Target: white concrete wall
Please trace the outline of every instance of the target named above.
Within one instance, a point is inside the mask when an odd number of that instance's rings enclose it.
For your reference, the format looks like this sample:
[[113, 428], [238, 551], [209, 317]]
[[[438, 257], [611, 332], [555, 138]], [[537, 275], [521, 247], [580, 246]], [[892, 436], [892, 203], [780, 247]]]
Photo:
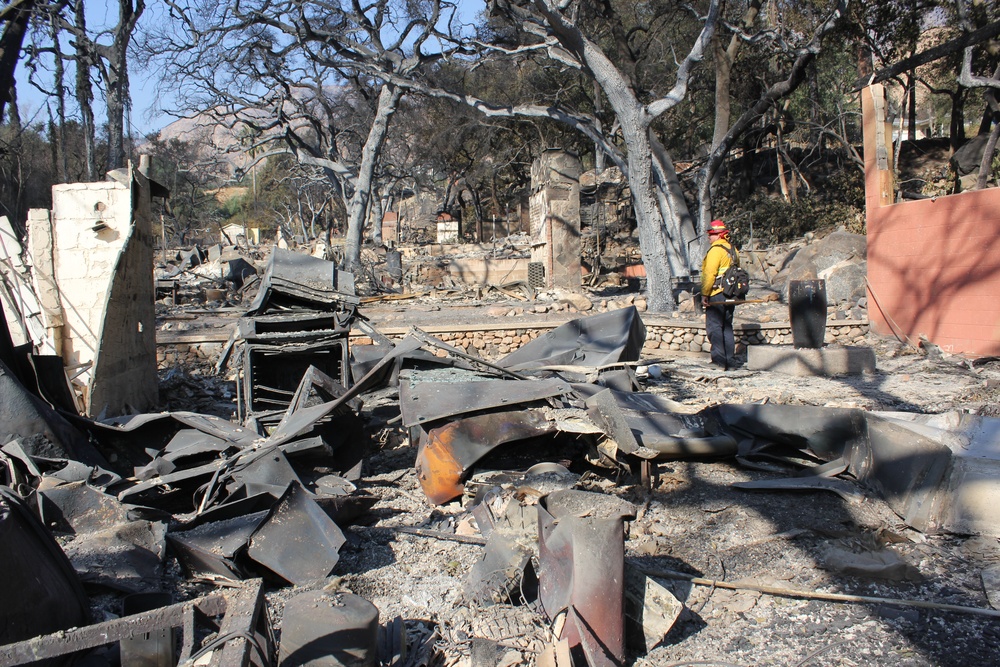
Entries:
[[28, 248], [33, 266], [32, 275], [34, 291], [38, 299], [48, 334], [45, 350], [51, 349], [52, 354], [61, 356], [63, 339], [62, 329], [64, 323], [58, 288], [54, 278], [54, 247], [50, 211], [46, 209], [30, 209], [27, 220]]
[[[55, 281], [58, 285], [64, 321], [63, 334], [63, 358], [69, 366], [93, 362], [103, 321], [105, 304], [114, 269], [131, 228], [131, 190], [114, 181], [92, 183], [61, 184], [53, 187], [52, 233]], [[83, 374], [81, 381], [89, 382], [89, 374]]]

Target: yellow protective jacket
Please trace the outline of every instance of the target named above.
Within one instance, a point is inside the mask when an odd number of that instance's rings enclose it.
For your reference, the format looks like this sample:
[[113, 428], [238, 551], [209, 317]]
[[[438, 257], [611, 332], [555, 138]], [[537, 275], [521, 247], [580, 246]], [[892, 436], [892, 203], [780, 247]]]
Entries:
[[739, 258], [737, 249], [728, 240], [720, 239], [712, 243], [705, 255], [701, 270], [702, 283], [701, 290], [701, 295], [710, 297], [722, 292], [722, 288], [717, 286], [717, 279], [721, 277], [731, 265], [731, 257], [725, 248], [732, 248], [737, 257], [736, 265], [739, 266]]

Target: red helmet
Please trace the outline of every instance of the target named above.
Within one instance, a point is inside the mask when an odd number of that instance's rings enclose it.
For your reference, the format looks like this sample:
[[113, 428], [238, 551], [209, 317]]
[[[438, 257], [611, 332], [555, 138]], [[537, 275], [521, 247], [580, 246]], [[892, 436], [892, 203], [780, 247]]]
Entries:
[[713, 220], [710, 224], [708, 230], [708, 234], [725, 234], [729, 232], [725, 224], [722, 220]]

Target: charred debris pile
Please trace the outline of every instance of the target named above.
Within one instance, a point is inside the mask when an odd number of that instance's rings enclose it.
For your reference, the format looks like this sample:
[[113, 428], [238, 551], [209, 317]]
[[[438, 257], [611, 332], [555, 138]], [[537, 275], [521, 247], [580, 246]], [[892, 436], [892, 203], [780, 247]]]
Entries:
[[[429, 506], [460, 502], [474, 518], [476, 534], [462, 538], [482, 546], [481, 560], [464, 575], [464, 598], [471, 607], [525, 608], [545, 619], [544, 645], [532, 660], [549, 665], [617, 665], [663, 641], [683, 606], [653, 576], [626, 564], [624, 540], [638, 508], [614, 494], [595, 492], [587, 480], [600, 476], [622, 486], [655, 483], [661, 461], [697, 457], [724, 457], [776, 471], [773, 478], [746, 487], [832, 491], [850, 501], [864, 494], [880, 495], [910, 525], [920, 530], [996, 534], [996, 510], [961, 494], [961, 480], [976, 475], [995, 485], [996, 475], [968, 453], [995, 441], [996, 421], [976, 416], [949, 429], [919, 416], [791, 406], [721, 404], [697, 412], [644, 390], [635, 372], [646, 330], [635, 307], [570, 321], [492, 364], [415, 329], [401, 341], [389, 341], [363, 320], [351, 275], [319, 259], [276, 249], [254, 300], [237, 325], [221, 361], [237, 366], [240, 423], [189, 412], [142, 414], [94, 421], [46, 400], [26, 352], [0, 337], [0, 476], [0, 565], [8, 580], [7, 600], [32, 600], [30, 605], [4, 604], [0, 624], [0, 665], [65, 664], [76, 657], [100, 664], [190, 664], [206, 660], [223, 665], [412, 664], [412, 618], [383, 618], [367, 599], [323, 586], [338, 570], [339, 553], [356, 521], [368, 522], [376, 497], [365, 489], [365, 458], [375, 450], [366, 400], [393, 407], [377, 426], [400, 429], [415, 450], [415, 472]], [[91, 595], [127, 596], [121, 618], [94, 618]], [[262, 592], [281, 587], [291, 590], [279, 621], [269, 615]], [[164, 590], [165, 573], [177, 564], [187, 581], [218, 585]], [[349, 347], [348, 332], [361, 325], [376, 343]]]

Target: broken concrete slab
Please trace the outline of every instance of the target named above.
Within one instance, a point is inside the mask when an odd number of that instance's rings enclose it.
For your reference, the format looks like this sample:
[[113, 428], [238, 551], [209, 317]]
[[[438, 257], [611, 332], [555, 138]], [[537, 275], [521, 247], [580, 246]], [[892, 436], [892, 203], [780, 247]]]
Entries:
[[983, 569], [981, 573], [981, 578], [984, 591], [991, 606], [995, 609], [1000, 610], [1000, 565], [993, 565]]
[[752, 345], [747, 347], [747, 368], [751, 370], [766, 371], [801, 376], [825, 375], [830, 376], [856, 375], [876, 373], [875, 352], [869, 348], [853, 347], [792, 348], [787, 346], [765, 345]]
[[920, 575], [916, 567], [908, 563], [897, 553], [889, 549], [865, 550], [860, 553], [840, 547], [828, 546], [821, 551], [822, 563], [826, 569], [849, 576], [878, 580], [903, 581], [920, 581]]

